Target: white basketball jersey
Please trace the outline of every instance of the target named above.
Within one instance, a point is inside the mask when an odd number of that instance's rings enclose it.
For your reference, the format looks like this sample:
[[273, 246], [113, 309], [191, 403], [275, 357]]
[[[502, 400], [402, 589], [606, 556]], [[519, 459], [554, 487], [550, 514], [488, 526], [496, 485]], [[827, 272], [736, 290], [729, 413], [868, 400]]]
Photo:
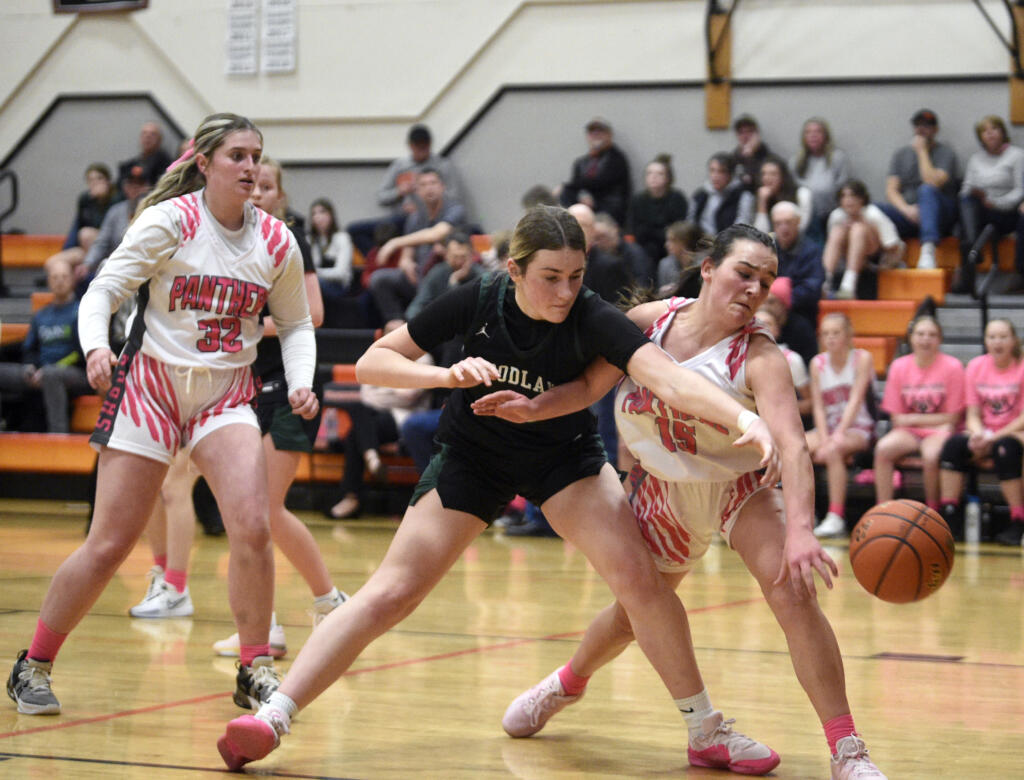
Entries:
[[[755, 446], [736, 447], [731, 444], [741, 435], [735, 425], [727, 427], [702, 419], [699, 409], [685, 411], [673, 409], [627, 375], [617, 390], [615, 412], [619, 435], [646, 471], [664, 480], [674, 482], [703, 481], [723, 482], [758, 469], [762, 455]], [[675, 363], [700, 374], [734, 398], [746, 409], [756, 411], [753, 394], [747, 386], [745, 369], [750, 337], [755, 334], [771, 335], [755, 320], [744, 328], [690, 359]], [[694, 303], [695, 299], [674, 298], [667, 300], [668, 310], [646, 332], [659, 348], [677, 312]]]
[[[812, 360], [818, 371], [828, 434], [837, 428], [850, 397], [855, 380], [855, 367], [858, 354], [864, 351], [860, 349], [850, 349], [845, 364], [839, 372], [834, 369], [827, 353], [819, 353]], [[874, 422], [867, 407], [866, 402], [862, 402], [850, 427], [870, 433], [874, 430]], [[869, 383], [868, 392], [873, 392], [873, 388]]]
[[99, 302], [120, 301], [139, 288], [138, 308], [128, 331], [133, 341], [141, 337], [140, 351], [170, 365], [233, 369], [251, 364], [263, 329], [259, 316], [269, 298], [275, 319], [287, 324], [308, 318], [301, 260], [292, 235], [284, 223], [247, 203], [242, 230], [230, 233], [219, 225], [206, 206], [201, 190], [150, 206], [137, 219], [90, 287], [83, 304], [88, 314], [82, 321], [82, 343], [87, 352], [95, 346], [106, 346], [105, 322]]

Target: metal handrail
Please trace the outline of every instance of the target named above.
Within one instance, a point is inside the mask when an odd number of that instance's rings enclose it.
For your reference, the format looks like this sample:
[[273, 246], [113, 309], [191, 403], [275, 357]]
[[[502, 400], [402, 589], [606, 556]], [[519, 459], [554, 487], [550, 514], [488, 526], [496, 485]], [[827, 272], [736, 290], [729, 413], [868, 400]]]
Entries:
[[969, 250], [964, 265], [977, 269], [981, 259], [981, 251], [986, 242], [992, 241], [993, 263], [993, 268], [979, 288], [977, 287], [976, 280], [972, 282], [971, 295], [980, 302], [981, 324], [981, 329], [984, 334], [988, 319], [988, 297], [991, 286], [997, 275], [995, 268], [998, 238], [994, 224], [989, 223], [983, 228]]
[[[19, 199], [18, 184], [18, 179], [16, 173], [12, 170], [4, 170], [0, 172], [0, 183], [9, 180], [11, 184], [11, 203], [9, 207], [0, 214], [0, 236], [3, 232], [2, 227], [3, 220], [17, 209]], [[0, 295], [6, 295], [8, 290], [4, 282], [3, 275], [2, 241], [0, 241]]]

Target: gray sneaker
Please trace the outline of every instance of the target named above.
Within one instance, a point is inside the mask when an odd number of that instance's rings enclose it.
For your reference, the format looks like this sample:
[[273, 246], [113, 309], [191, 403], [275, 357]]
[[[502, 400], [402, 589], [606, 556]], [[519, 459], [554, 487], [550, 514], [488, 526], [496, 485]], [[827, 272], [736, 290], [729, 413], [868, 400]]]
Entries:
[[41, 715], [60, 714], [61, 706], [51, 689], [51, 678], [52, 662], [42, 662], [27, 657], [27, 650], [22, 650], [18, 656], [7, 683], [7, 692], [11, 699], [17, 703], [18, 713], [33, 715]]

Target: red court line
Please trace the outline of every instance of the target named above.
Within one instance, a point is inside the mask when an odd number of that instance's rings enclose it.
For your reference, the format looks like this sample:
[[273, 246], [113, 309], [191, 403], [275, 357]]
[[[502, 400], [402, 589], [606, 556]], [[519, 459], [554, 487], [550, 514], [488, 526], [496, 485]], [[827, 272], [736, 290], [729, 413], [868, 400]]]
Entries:
[[[581, 636], [585, 633], [583, 630], [509, 641], [498, 644], [449, 652], [425, 657], [393, 662], [359, 669], [346, 671], [342, 676], [353, 676], [364, 673], [384, 670], [427, 662], [448, 659], [481, 652], [487, 652], [504, 649], [534, 642], [571, 638]], [[686, 610], [688, 614], [693, 614], [761, 602], [764, 597], [758, 597]]]
[[[581, 636], [585, 631], [575, 631], [538, 637], [512, 640], [495, 644], [372, 666], [359, 669], [346, 671], [342, 676], [351, 676], [435, 661], [443, 660], [471, 654], [501, 650], [535, 642], [569, 638]], [[166, 709], [200, 703], [228, 696], [231, 692], [222, 692], [185, 700], [170, 702], [88, 718], [61, 722], [56, 724], [0, 734], [0, 739], [56, 730], [105, 721]], [[688, 614], [694, 614], [745, 605], [763, 601], [763, 596], [742, 600], [706, 606], [687, 610]]]
[[52, 725], [44, 726], [18, 731], [0, 733], [0, 739], [56, 730], [87, 724], [106, 721], [123, 717], [209, 701], [231, 695], [230, 692], [220, 692], [190, 699], [160, 704], [93, 717], [59, 722]]

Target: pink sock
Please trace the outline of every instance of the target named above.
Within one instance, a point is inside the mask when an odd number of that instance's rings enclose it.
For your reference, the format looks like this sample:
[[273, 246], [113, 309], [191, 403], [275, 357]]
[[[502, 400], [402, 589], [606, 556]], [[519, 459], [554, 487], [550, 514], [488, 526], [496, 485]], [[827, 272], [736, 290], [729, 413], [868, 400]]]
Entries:
[[178, 593], [183, 593], [186, 587], [187, 577], [187, 572], [183, 570], [167, 569], [165, 573], [165, 581], [176, 589]]
[[941, 505], [950, 505], [955, 507], [959, 507], [960, 503], [960, 497], [952, 497], [950, 498], [943, 498], [939, 501]]
[[836, 514], [840, 517], [844, 517], [845, 508], [843, 503], [829, 503], [828, 508], [828, 512]]
[[851, 714], [847, 714], [838, 716], [826, 722], [823, 726], [830, 751], [832, 755], [836, 755], [836, 744], [841, 739], [857, 733], [855, 729], [853, 718]]
[[166, 569], [167, 563], [167, 557], [166, 553], [161, 555], [153, 555], [154, 564], [162, 569]]
[[259, 645], [240, 645], [240, 664], [246, 666], [251, 666], [254, 658], [258, 656], [270, 656], [270, 647], [269, 642]]
[[1010, 515], [1011, 521], [1018, 522], [1024, 522], [1024, 505], [1019, 506], [1010, 506]]
[[563, 688], [567, 695], [578, 695], [583, 692], [590, 678], [578, 675], [571, 669], [571, 662], [558, 670], [558, 675]]
[[68, 635], [56, 632], [51, 629], [39, 618], [27, 655], [28, 657], [38, 661], [53, 661]]
[[926, 501], [926, 505], [931, 509], [937, 512], [941, 513], [941, 505], [939, 501]]

